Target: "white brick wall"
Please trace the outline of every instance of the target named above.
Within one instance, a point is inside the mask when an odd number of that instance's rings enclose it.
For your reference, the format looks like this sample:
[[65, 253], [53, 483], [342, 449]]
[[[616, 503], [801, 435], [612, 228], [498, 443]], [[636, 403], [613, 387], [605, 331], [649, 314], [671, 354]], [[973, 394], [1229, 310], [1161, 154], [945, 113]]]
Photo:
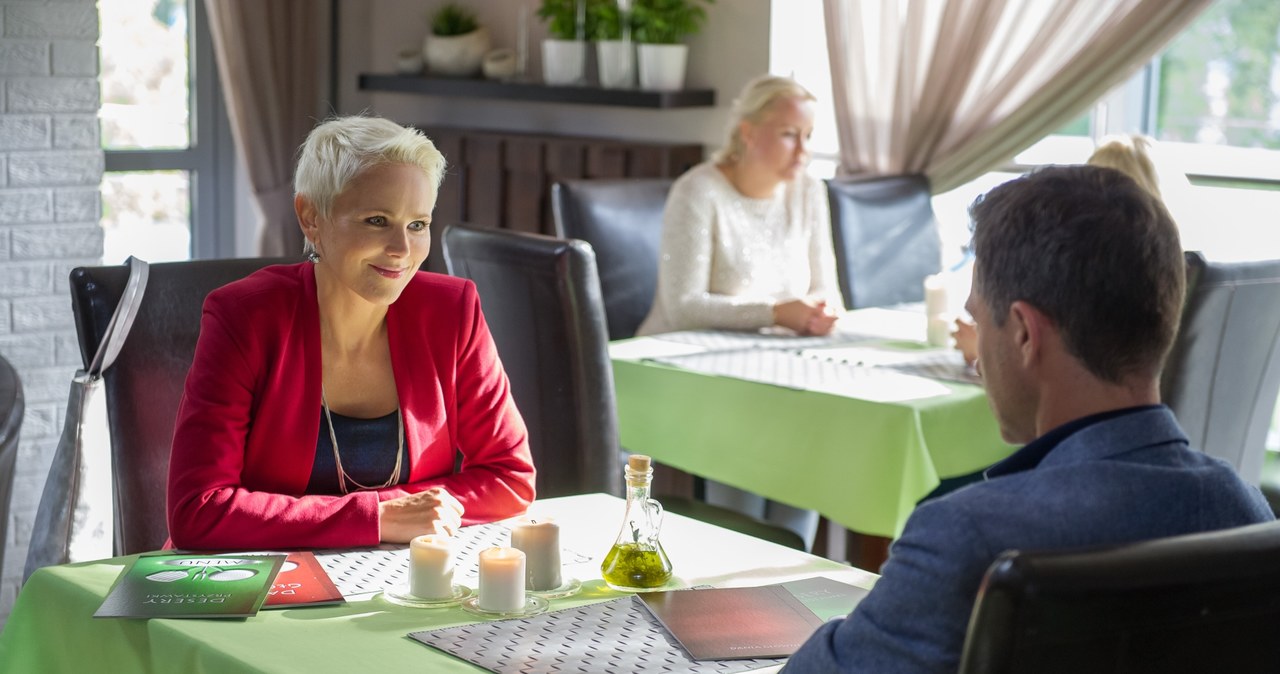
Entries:
[[101, 262], [102, 247], [100, 187], [103, 167], [96, 116], [99, 106], [97, 42], [98, 22], [95, 0], [0, 0], [0, 353], [15, 365], [23, 382], [27, 410], [22, 430], [10, 508], [0, 589], [0, 629], [8, 615], [20, 584], [34, 512], [63, 422], [69, 381], [80, 360], [71, 314], [67, 278], [71, 267]]

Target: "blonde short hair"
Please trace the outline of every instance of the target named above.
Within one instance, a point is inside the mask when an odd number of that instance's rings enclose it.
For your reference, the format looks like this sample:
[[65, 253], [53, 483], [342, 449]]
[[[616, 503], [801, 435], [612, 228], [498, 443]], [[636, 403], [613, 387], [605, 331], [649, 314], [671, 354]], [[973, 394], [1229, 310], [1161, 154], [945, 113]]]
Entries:
[[727, 143], [714, 154], [715, 163], [730, 163], [737, 160], [745, 149], [740, 134], [739, 127], [743, 121], [756, 122], [760, 121], [766, 111], [775, 101], [785, 98], [796, 98], [807, 101], [816, 101], [816, 97], [808, 90], [790, 77], [766, 75], [755, 78], [747, 83], [733, 103], [733, 115], [727, 130]]
[[1153, 161], [1150, 155], [1153, 141], [1144, 135], [1132, 135], [1108, 137], [1100, 143], [1086, 163], [1092, 165], [1116, 169], [1133, 179], [1143, 188], [1158, 199], [1162, 199], [1159, 184], [1159, 178]]
[[[320, 214], [327, 217], [335, 199], [357, 175], [376, 165], [402, 163], [419, 167], [436, 189], [444, 177], [446, 159], [420, 130], [402, 126], [384, 118], [364, 116], [335, 117], [322, 123], [311, 131], [300, 149], [294, 180], [295, 194], [302, 196], [312, 203]], [[304, 246], [304, 256], [315, 252], [309, 239]]]

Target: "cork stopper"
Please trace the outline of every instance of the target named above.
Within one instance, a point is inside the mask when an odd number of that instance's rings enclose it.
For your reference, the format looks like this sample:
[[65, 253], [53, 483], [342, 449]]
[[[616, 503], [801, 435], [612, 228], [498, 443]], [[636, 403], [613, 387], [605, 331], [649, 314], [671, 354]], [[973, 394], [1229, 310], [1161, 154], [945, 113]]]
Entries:
[[651, 462], [650, 456], [635, 454], [628, 457], [628, 467], [632, 470], [638, 472], [644, 472], [650, 470]]
[[628, 487], [644, 487], [648, 485], [652, 476], [652, 469], [650, 456], [644, 455], [631, 455], [628, 459], [627, 465], [624, 471], [625, 477]]

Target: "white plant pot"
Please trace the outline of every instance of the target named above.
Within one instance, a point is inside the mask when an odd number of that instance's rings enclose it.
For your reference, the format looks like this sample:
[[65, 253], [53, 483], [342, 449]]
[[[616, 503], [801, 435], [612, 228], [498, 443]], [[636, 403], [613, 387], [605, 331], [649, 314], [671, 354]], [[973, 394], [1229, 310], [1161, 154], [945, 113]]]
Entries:
[[544, 83], [550, 85], [570, 85], [579, 83], [584, 79], [586, 50], [584, 41], [547, 39], [542, 42], [542, 66]]
[[641, 44], [637, 46], [638, 54], [640, 88], [647, 90], [678, 90], [683, 88], [684, 84], [688, 45], [678, 44]]
[[634, 43], [617, 40], [596, 41], [598, 72], [600, 85], [604, 88], [630, 88], [634, 86], [635, 61], [634, 54]]
[[457, 77], [470, 77], [479, 74], [484, 55], [490, 50], [491, 41], [487, 28], [481, 27], [471, 33], [455, 36], [439, 36], [428, 34], [424, 40], [423, 55], [429, 74]]

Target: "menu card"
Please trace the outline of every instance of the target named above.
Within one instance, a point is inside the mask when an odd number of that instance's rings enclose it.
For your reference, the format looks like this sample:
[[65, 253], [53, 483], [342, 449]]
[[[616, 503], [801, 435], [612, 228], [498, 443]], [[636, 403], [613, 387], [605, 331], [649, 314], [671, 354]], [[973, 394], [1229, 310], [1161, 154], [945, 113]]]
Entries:
[[781, 584], [753, 587], [694, 589], [639, 594], [644, 605], [680, 643], [694, 660], [708, 660], [785, 657], [791, 655], [823, 622]]
[[140, 556], [122, 572], [94, 617], [153, 618], [214, 618], [245, 617], [255, 615], [264, 602], [273, 579], [287, 557], [283, 554], [259, 555], [156, 554]]
[[287, 558], [279, 572], [276, 576], [263, 606], [264, 609], [287, 608], [345, 603], [345, 599], [312, 552], [306, 551], [289, 552]]

